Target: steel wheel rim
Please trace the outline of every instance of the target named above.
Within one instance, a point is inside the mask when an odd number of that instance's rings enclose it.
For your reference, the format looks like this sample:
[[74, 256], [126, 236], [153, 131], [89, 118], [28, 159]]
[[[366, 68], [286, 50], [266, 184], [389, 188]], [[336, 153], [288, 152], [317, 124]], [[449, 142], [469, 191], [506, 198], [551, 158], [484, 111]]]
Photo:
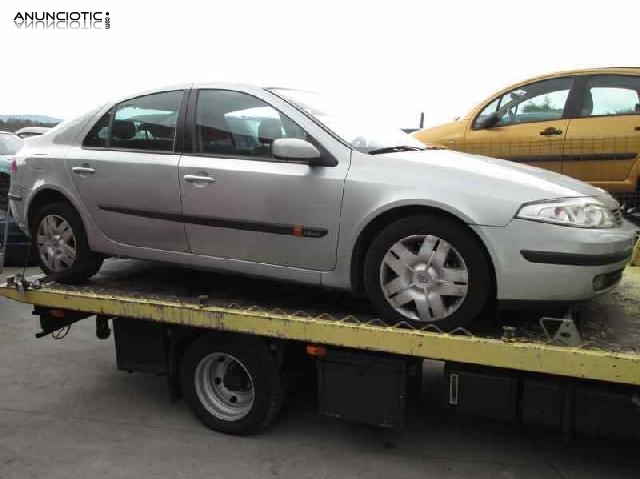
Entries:
[[67, 270], [72, 267], [76, 257], [77, 252], [76, 247], [76, 238], [70, 225], [65, 219], [58, 215], [51, 214], [44, 217], [38, 226], [37, 235], [37, 244], [39, 255], [44, 264], [53, 272], [59, 272]]
[[392, 245], [384, 256], [380, 266], [380, 286], [388, 303], [399, 313], [409, 319], [420, 322], [429, 323], [447, 318], [457, 311], [467, 297], [469, 278], [468, 268], [462, 256], [449, 242], [435, 235], [411, 235], [400, 240]]
[[253, 381], [244, 365], [231, 355], [224, 353], [217, 352], [210, 354], [202, 359], [195, 370], [194, 378], [196, 393], [201, 403], [209, 413], [222, 420], [229, 421], [236, 421], [245, 417], [251, 411], [255, 396]]

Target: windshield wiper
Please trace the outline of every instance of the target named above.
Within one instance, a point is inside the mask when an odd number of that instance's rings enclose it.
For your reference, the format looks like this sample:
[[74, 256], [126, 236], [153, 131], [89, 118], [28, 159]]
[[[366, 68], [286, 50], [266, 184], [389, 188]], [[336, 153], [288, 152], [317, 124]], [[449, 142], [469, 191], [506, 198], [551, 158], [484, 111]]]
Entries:
[[380, 148], [369, 151], [368, 154], [372, 155], [389, 153], [405, 151], [421, 151], [425, 148], [415, 146], [403, 145], [399, 145], [395, 146], [384, 147]]

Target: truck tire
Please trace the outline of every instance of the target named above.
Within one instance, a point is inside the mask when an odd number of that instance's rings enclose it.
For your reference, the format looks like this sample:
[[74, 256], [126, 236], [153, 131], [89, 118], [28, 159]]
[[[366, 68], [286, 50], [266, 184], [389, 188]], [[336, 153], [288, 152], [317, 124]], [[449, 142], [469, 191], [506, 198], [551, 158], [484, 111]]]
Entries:
[[261, 339], [230, 334], [218, 334], [207, 334], [196, 340], [187, 351], [182, 361], [180, 376], [183, 395], [195, 415], [204, 425], [213, 430], [228, 434], [239, 435], [249, 435], [259, 432], [269, 425], [278, 413], [282, 404], [283, 390], [280, 375], [275, 360]]
[[42, 207], [35, 214], [31, 233], [37, 252], [39, 266], [49, 278], [62, 283], [75, 283], [84, 281], [94, 275], [101, 267], [103, 258], [89, 249], [88, 240], [81, 217], [71, 204], [64, 202], [57, 202]]
[[425, 214], [403, 218], [388, 225], [374, 238], [365, 258], [364, 271], [364, 285], [369, 298], [383, 321], [389, 324], [396, 324], [403, 321], [417, 328], [431, 325], [446, 331], [459, 327], [467, 327], [482, 310], [488, 300], [494, 280], [490, 261], [479, 239], [464, 225], [453, 219], [437, 214]]

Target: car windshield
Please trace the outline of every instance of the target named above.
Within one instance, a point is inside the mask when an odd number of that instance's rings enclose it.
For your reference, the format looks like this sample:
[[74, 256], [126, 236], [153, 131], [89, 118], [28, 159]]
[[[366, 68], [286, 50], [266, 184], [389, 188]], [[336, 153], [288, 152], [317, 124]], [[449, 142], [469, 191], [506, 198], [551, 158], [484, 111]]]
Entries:
[[312, 92], [288, 89], [270, 89], [271, 92], [284, 99], [314, 118], [355, 149], [361, 152], [371, 154], [408, 150], [419, 150], [424, 149], [424, 145], [413, 137], [399, 129], [384, 123], [384, 121], [376, 121], [366, 112], [347, 108], [342, 103]]
[[0, 134], [0, 155], [12, 155], [16, 153], [20, 150], [23, 145], [23, 140], [17, 136], [8, 134]]

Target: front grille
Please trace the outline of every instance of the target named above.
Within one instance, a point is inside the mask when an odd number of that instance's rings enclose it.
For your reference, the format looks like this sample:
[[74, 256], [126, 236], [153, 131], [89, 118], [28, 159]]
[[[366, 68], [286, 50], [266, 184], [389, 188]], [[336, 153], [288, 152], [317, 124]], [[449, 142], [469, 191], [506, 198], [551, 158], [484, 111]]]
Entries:
[[623, 217], [622, 212], [620, 208], [616, 208], [618, 209], [612, 210], [612, 212], [614, 216], [614, 220], [616, 225], [619, 226], [621, 225], [623, 221]]
[[618, 193], [612, 195], [618, 200], [624, 212], [631, 209], [640, 209], [640, 191], [636, 191], [634, 192]]

